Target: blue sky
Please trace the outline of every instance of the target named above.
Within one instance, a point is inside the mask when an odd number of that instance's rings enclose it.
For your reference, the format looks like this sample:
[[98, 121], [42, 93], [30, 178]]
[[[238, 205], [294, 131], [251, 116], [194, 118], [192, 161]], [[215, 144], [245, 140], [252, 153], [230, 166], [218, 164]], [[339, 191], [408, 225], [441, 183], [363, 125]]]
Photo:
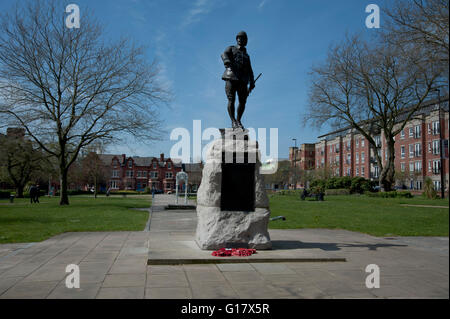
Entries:
[[[248, 49], [255, 74], [263, 73], [255, 90], [249, 98], [243, 120], [245, 127], [264, 128], [278, 128], [280, 158], [288, 158], [288, 147], [293, 145], [292, 138], [296, 138], [298, 144], [316, 142], [319, 135], [327, 131], [301, 126], [301, 115], [306, 109], [308, 86], [308, 72], [313, 64], [323, 61], [330, 45], [343, 39], [346, 33], [360, 32], [367, 37], [378, 30], [365, 28], [366, 6], [377, 1], [351, 0], [340, 1], [330, 0], [309, 1], [305, 0], [195, 0], [191, 1], [159, 0], [73, 0], [81, 9], [81, 25], [83, 10], [91, 10], [104, 26], [108, 37], [113, 38], [123, 36], [131, 38], [138, 43], [148, 46], [149, 61], [155, 57], [159, 60], [161, 68], [161, 80], [174, 92], [174, 99], [169, 107], [163, 107], [160, 111], [167, 133], [163, 136], [164, 140], [150, 145], [133, 144], [112, 146], [108, 152], [144, 156], [157, 156], [162, 152], [169, 155], [171, 147], [177, 142], [169, 139], [170, 130], [181, 126], [192, 132], [193, 120], [202, 120], [202, 129], [209, 127], [230, 127], [226, 106], [227, 102], [221, 77], [224, 69], [220, 56], [226, 47], [235, 43], [235, 35], [241, 30], [245, 30], [249, 37]], [[0, 11], [8, 10], [16, 0], [0, 0]]]

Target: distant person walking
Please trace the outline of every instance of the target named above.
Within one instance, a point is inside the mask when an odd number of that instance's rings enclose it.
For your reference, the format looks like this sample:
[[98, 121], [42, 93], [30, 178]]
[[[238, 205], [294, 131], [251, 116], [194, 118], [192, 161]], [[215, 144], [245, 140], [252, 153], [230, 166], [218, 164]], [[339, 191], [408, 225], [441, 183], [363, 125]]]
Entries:
[[39, 185], [32, 185], [30, 188], [29, 192], [30, 196], [30, 203], [39, 203], [39, 194], [40, 192]]

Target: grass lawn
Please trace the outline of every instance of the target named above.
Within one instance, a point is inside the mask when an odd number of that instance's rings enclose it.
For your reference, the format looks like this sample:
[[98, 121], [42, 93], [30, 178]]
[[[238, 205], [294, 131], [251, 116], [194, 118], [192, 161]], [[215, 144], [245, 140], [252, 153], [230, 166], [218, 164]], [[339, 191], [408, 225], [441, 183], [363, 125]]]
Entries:
[[38, 242], [64, 232], [101, 231], [140, 231], [144, 229], [148, 218], [148, 212], [131, 209], [132, 208], [148, 208], [151, 204], [151, 195], [129, 196], [125, 198], [120, 196], [101, 197], [95, 198], [81, 195], [69, 197], [70, 206], [59, 206], [59, 198], [40, 197], [40, 204], [30, 204], [29, 199], [15, 199], [13, 205], [6, 200], [0, 200], [0, 243]]
[[[449, 236], [449, 200], [428, 200], [421, 197], [409, 198], [374, 198], [363, 195], [325, 196], [325, 201], [321, 202], [311, 200], [301, 201], [298, 195], [270, 195], [271, 217], [282, 215], [286, 217], [286, 221], [278, 220], [269, 222], [269, 228], [278, 229], [317, 228], [343, 229], [365, 233], [377, 236]], [[444, 206], [447, 208], [413, 207], [405, 207], [400, 204], [417, 205]]]

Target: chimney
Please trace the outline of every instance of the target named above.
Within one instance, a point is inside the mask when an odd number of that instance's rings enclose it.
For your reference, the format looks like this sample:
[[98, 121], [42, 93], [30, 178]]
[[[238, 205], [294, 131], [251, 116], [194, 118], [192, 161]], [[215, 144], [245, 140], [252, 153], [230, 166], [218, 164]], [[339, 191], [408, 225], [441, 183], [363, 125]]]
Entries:
[[126, 158], [126, 154], [122, 154], [122, 162], [124, 165]]
[[161, 153], [160, 156], [160, 161], [163, 162], [164, 162], [164, 153]]

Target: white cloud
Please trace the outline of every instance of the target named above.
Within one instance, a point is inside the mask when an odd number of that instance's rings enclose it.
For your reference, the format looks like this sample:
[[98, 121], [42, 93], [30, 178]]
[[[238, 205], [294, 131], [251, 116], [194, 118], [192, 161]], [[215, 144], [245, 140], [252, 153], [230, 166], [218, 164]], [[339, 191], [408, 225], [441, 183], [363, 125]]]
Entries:
[[259, 3], [258, 8], [258, 10], [262, 10], [262, 9], [269, 0], [263, 0]]
[[181, 24], [181, 28], [187, 27], [188, 26], [201, 20], [201, 17], [209, 13], [212, 9], [214, 4], [214, 0], [196, 0], [195, 2], [189, 11]]

